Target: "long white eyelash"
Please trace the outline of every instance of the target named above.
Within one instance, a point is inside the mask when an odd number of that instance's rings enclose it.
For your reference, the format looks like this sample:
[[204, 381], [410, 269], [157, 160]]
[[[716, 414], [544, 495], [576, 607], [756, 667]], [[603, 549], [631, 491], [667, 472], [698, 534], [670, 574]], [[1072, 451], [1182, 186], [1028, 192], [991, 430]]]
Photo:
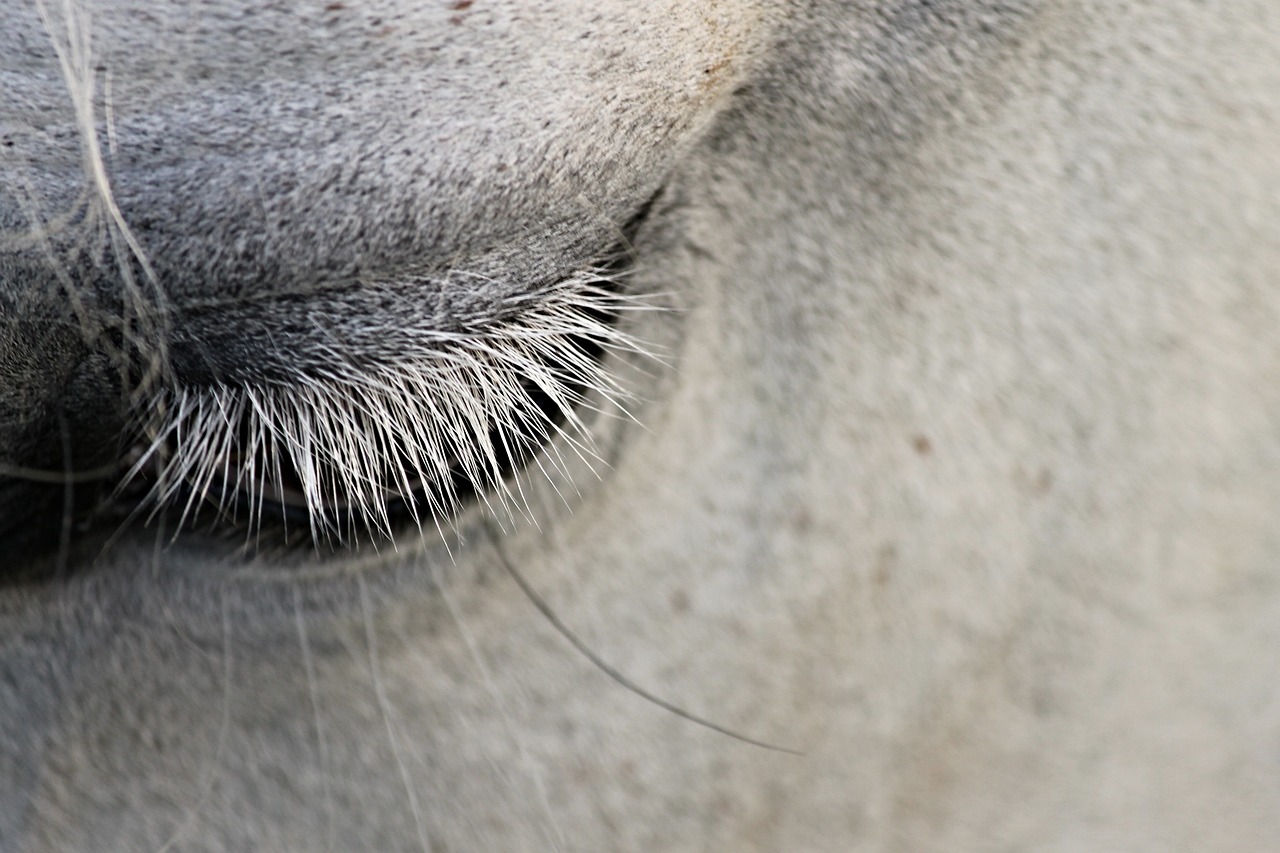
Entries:
[[[222, 516], [247, 503], [249, 530], [260, 528], [265, 501], [272, 500], [286, 470], [296, 473], [314, 542], [347, 542], [364, 533], [390, 535], [393, 525], [387, 499], [399, 499], [416, 522], [440, 525], [454, 514], [459, 500], [453, 478], [458, 470], [482, 500], [496, 499], [509, 513], [526, 510], [518, 478], [515, 492], [505, 480], [502, 459], [530, 458], [544, 444], [553, 449], [546, 459], [563, 472], [564, 461], [548, 440], [559, 433], [565, 446], [591, 463], [591, 438], [580, 414], [589, 397], [624, 411], [625, 390], [581, 344], [651, 355], [609, 318], [650, 305], [604, 287], [617, 273], [592, 267], [533, 294], [513, 298], [504, 318], [459, 334], [425, 329], [394, 362], [356, 365], [335, 348], [328, 353], [331, 368], [322, 375], [300, 373], [289, 382], [168, 388], [155, 398], [145, 431], [148, 441], [125, 476], [125, 484], [146, 472], [152, 483], [145, 502], [158, 508], [180, 506], [184, 523], [200, 505], [212, 504]], [[528, 389], [537, 388], [553, 406], [554, 414], [544, 412]]]

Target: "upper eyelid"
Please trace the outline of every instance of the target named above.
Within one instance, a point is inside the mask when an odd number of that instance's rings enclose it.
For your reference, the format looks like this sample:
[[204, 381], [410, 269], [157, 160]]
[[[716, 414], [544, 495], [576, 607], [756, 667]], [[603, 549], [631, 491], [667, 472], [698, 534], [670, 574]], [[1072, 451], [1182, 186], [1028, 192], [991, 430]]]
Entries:
[[[338, 364], [316, 380], [296, 372], [293, 382], [211, 382], [205, 391], [192, 387], [167, 396], [161, 420], [149, 425], [150, 443], [138, 453], [126, 480], [153, 466], [152, 504], [160, 506], [186, 496], [181, 512], [185, 517], [201, 494], [225, 511], [230, 493], [249, 490], [251, 523], [260, 522], [265, 484], [285, 470], [298, 472], [315, 539], [351, 537], [356, 524], [388, 535], [391, 521], [379, 499], [384, 486], [406, 501], [414, 517], [447, 515], [457, 499], [447, 481], [451, 464], [461, 465], [470, 486], [481, 492], [498, 490], [499, 503], [507, 504], [515, 495], [501, 493], [498, 460], [514, 453], [513, 446], [494, 447], [493, 430], [509, 430], [502, 443], [537, 447], [561, 429], [534, 400], [543, 394], [577, 438], [568, 439], [578, 453], [585, 431], [573, 410], [581, 393], [575, 384], [617, 406], [621, 389], [588, 358], [575, 355], [576, 338], [606, 348], [644, 349], [637, 342], [611, 328], [604, 315], [627, 310], [628, 301], [599, 287], [609, 280], [608, 270], [589, 267], [538, 294], [520, 294], [514, 310], [488, 328], [450, 337], [419, 329], [423, 347], [394, 359], [344, 373]], [[338, 494], [365, 520], [340, 530], [327, 505]], [[407, 482], [444, 482], [445, 492], [420, 499], [403, 491]], [[404, 421], [388, 428], [379, 412], [396, 411]], [[176, 436], [186, 436], [176, 446], [163, 449]], [[300, 429], [308, 436], [305, 441], [289, 434]]]

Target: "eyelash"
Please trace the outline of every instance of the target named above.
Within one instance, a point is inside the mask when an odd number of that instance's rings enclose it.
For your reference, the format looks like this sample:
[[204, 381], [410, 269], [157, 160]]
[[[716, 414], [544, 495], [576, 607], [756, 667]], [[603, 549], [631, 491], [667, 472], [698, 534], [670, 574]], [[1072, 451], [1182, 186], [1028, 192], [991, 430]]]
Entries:
[[425, 329], [397, 361], [360, 366], [332, 351], [332, 367], [322, 376], [299, 373], [285, 382], [167, 388], [152, 396], [148, 410], [138, 416], [140, 439], [118, 490], [142, 491], [141, 505], [156, 513], [176, 509], [181, 527], [191, 526], [203, 511], [213, 511], [215, 525], [242, 528], [253, 539], [275, 518], [281, 533], [291, 540], [290, 517], [301, 523], [311, 544], [348, 545], [391, 537], [403, 516], [419, 527], [447, 523], [470, 492], [512, 514], [526, 510], [521, 487], [511, 488], [506, 476], [531, 460], [546, 446], [545, 463], [565, 471], [561, 446], [589, 462], [591, 438], [581, 412], [604, 405], [624, 410], [627, 393], [606, 370], [603, 355], [611, 350], [653, 355], [616, 322], [624, 312], [653, 307], [642, 298], [622, 294], [618, 281], [624, 274], [607, 265], [589, 267], [551, 286], [511, 299], [493, 322], [456, 334]]

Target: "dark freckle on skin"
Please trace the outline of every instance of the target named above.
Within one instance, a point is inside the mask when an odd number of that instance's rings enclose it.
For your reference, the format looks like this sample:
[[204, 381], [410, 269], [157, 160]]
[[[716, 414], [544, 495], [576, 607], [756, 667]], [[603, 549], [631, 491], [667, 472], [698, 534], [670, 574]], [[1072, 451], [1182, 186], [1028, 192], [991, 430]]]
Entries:
[[330, 12], [343, 11], [346, 7], [344, 3], [336, 2], [327, 4], [324, 8], [324, 10]]
[[716, 78], [720, 77], [722, 72], [729, 66], [729, 59], [723, 59], [703, 69], [703, 74], [705, 78], [700, 85], [703, 89], [707, 89], [714, 85]]
[[926, 437], [922, 435], [916, 435], [912, 441], [912, 446], [919, 455], [924, 456], [931, 455], [933, 448], [931, 441]]
[[456, 1], [450, 4], [449, 8], [455, 11], [462, 11], [466, 10], [472, 6], [475, 0], [454, 0]]
[[673, 612], [681, 614], [686, 613], [689, 609], [691, 605], [690, 598], [686, 590], [681, 589], [671, 593], [669, 601], [670, 606]]

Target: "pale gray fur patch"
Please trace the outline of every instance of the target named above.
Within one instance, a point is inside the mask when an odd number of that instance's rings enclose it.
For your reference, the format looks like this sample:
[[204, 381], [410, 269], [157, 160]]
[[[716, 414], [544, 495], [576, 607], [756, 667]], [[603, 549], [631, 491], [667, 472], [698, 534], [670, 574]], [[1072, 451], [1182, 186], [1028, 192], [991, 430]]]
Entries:
[[[617, 242], [617, 226], [663, 188], [634, 242], [635, 290], [665, 292], [678, 310], [627, 317], [628, 336], [677, 346], [646, 378], [621, 356], [599, 367], [637, 398], [634, 423], [583, 416], [610, 465], [597, 480], [566, 452], [566, 471], [524, 477], [529, 515], [489, 542], [484, 504], [463, 507], [455, 528], [327, 559], [224, 547], [216, 535], [131, 526], [105, 548], [96, 530], [65, 530], [67, 577], [0, 591], [0, 850], [239, 850], [1088, 851], [1271, 851], [1279, 834], [1280, 506], [1280, 233], [1280, 32], [1274, 0], [1208, 4], [1186, 0], [867, 0], [760, 3], [414, 2], [271, 3], [107, 0], [48, 6], [85, 12], [100, 95], [94, 118], [113, 199], [161, 284], [173, 372], [148, 388], [174, 394], [202, 368], [251, 384], [231, 341], [286, 370], [339, 323], [369, 350], [564, 280]], [[1, 445], [58, 472], [68, 463], [59, 439], [116, 432], [119, 360], [89, 330], [122, 328], [122, 258], [147, 283], [86, 179], [80, 125], [44, 27], [27, 2], [0, 3], [0, 207]], [[754, 749], [693, 726], [620, 690], [573, 652], [502, 570], [498, 548], [576, 636], [646, 689], [727, 727], [805, 750], [803, 759]], [[111, 412], [56, 429], [59, 403]], [[0, 518], [40, 493], [31, 479], [14, 482]], [[489, 284], [455, 291], [462, 271], [482, 272]], [[263, 346], [272, 328], [293, 334], [289, 347]], [[56, 528], [65, 493], [47, 487]]]

